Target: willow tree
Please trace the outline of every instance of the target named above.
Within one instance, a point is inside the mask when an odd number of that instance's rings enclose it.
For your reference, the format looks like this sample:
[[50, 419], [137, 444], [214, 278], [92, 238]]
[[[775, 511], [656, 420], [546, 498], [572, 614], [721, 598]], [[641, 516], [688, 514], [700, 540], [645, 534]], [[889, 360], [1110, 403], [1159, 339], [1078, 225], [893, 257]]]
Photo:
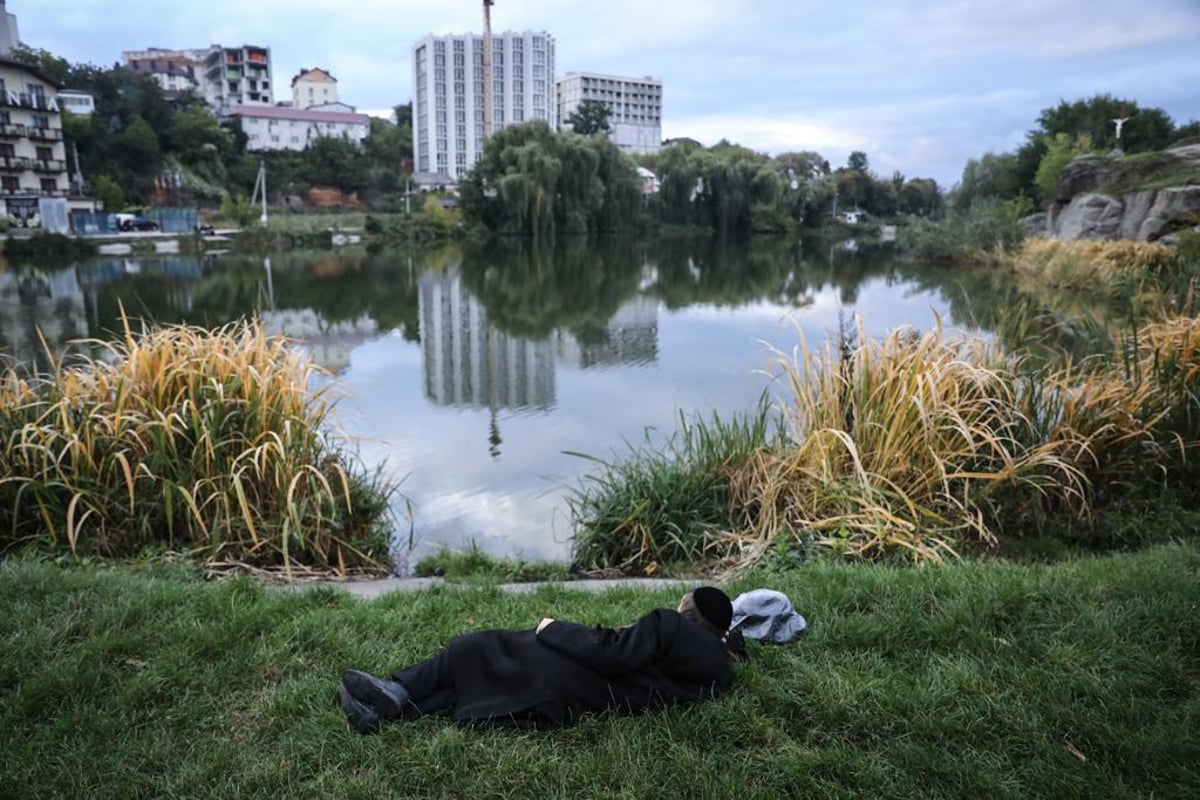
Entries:
[[493, 232], [544, 238], [559, 233], [582, 233], [619, 230], [632, 227], [637, 218], [640, 182], [633, 163], [605, 138], [553, 132], [544, 121], [535, 121], [503, 128], [489, 139], [482, 158], [462, 184], [463, 214], [468, 223], [481, 224]]

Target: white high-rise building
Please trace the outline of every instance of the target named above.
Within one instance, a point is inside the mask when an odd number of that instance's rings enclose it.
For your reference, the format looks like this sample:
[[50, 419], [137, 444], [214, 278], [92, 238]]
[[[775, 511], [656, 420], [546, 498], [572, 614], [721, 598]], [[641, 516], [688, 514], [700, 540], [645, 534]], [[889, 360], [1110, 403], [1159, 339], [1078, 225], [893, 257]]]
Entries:
[[[484, 117], [483, 110], [483, 38], [478, 34], [428, 36], [413, 45], [414, 91], [414, 166], [416, 173], [443, 173], [457, 183], [482, 155]], [[493, 129], [540, 118], [556, 129], [558, 120], [555, 93], [555, 41], [547, 32], [507, 32], [493, 35]]]
[[560, 124], [566, 128], [566, 120], [585, 99], [603, 103], [610, 112], [609, 121], [612, 139], [621, 150], [633, 154], [656, 153], [661, 148], [662, 81], [651, 77], [632, 78], [590, 73], [569, 72], [556, 81], [556, 100]]
[[8, 13], [5, 6], [5, 0], [0, 0], [0, 57], [7, 57], [20, 43], [18, 24], [15, 14]]

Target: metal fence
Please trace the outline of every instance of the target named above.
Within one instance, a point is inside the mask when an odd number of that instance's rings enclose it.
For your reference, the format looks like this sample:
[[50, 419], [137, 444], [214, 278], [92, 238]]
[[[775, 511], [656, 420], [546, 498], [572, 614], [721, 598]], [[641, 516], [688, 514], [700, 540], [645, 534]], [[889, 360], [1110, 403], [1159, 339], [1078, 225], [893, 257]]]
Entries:
[[[170, 208], [164, 207], [147, 209], [141, 216], [156, 223], [160, 231], [168, 233], [194, 233], [199, 220], [198, 208]], [[118, 225], [116, 215], [102, 212], [73, 211], [70, 215], [70, 229], [77, 234], [116, 234], [121, 232]]]

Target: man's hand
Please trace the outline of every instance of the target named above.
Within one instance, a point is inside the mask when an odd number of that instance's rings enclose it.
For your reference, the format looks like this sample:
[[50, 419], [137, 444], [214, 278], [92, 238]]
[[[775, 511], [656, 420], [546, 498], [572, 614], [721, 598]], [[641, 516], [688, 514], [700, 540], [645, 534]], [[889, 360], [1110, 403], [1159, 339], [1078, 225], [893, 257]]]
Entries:
[[536, 633], [540, 634], [544, 628], [555, 621], [554, 619], [550, 618], [543, 618], [538, 624], [536, 629]]

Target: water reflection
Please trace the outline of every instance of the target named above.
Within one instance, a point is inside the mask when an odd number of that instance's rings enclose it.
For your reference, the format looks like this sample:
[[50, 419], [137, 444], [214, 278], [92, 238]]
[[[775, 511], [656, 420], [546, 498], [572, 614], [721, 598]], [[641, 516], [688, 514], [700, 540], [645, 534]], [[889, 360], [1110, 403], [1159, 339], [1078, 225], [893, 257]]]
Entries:
[[830, 248], [826, 243], [765, 240], [737, 246], [710, 241], [574, 240], [537, 248], [521, 241], [405, 253], [359, 249], [319, 252], [97, 259], [62, 271], [12, 270], [0, 273], [0, 351], [28, 365], [46, 366], [39, 331], [57, 355], [71, 351], [70, 339], [113, 336], [124, 313], [167, 323], [187, 322], [208, 327], [257, 316], [268, 330], [294, 337], [348, 392], [341, 419], [350, 433], [364, 437], [360, 453], [370, 463], [386, 462], [403, 481], [402, 492], [413, 503], [421, 553], [441, 542], [457, 546], [471, 538], [490, 551], [520, 551], [531, 557], [563, 557], [568, 551], [563, 492], [590, 465], [566, 452], [619, 456], [650, 427], [662, 434], [674, 430], [679, 412], [727, 415], [751, 407], [770, 382], [768, 345], [789, 352], [800, 334], [815, 343], [837, 328], [838, 314], [858, 314], [873, 336], [905, 323], [928, 329], [936, 310], [952, 326], [971, 327], [1000, 320], [999, 304], [1013, 304], [1015, 290], [995, 273], [924, 272], [894, 262], [886, 250]]
[[49, 368], [51, 359], [66, 354], [64, 343], [87, 336], [89, 330], [84, 294], [75, 269], [51, 271], [24, 268], [0, 272], [0, 357], [15, 359], [17, 363], [41, 370]]
[[425, 393], [428, 399], [437, 405], [496, 409], [502, 408], [547, 410], [555, 403], [555, 373], [553, 348], [549, 339], [522, 338], [496, 330], [490, 325], [485, 307], [468, 292], [457, 268], [441, 273], [424, 273], [419, 280], [420, 337], [422, 349]]

